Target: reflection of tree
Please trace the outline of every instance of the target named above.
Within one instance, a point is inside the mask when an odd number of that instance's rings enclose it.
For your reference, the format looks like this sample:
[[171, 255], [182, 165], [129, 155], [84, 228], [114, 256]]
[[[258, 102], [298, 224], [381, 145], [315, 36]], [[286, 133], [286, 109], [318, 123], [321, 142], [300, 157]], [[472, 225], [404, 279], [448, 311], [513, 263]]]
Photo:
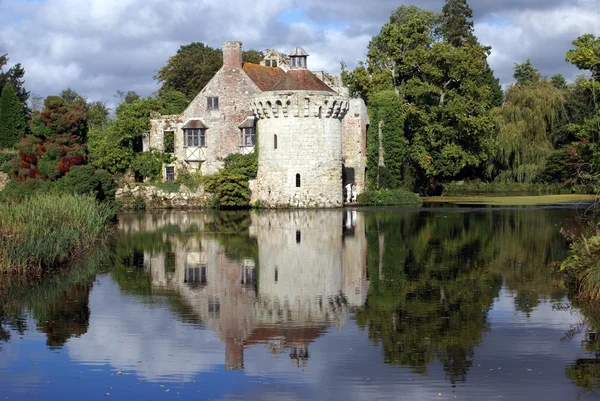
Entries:
[[587, 301], [579, 302], [575, 300], [574, 305], [579, 309], [583, 316], [583, 320], [581, 324], [574, 329], [575, 333], [567, 333], [567, 337], [569, 338], [578, 333], [584, 333], [584, 338], [582, 342], [582, 347], [584, 351], [590, 354], [588, 358], [579, 358], [566, 368], [566, 377], [573, 381], [576, 385], [587, 391], [595, 392], [600, 390], [600, 335], [598, 334], [600, 329], [600, 306]]
[[360, 326], [368, 328], [370, 338], [382, 342], [385, 362], [412, 367], [415, 372], [425, 373], [428, 365], [436, 358], [442, 363], [448, 379], [453, 383], [465, 380], [472, 363], [475, 348], [481, 340], [482, 333], [488, 328], [487, 314], [504, 281], [508, 289], [515, 292], [515, 308], [528, 314], [539, 302], [540, 298], [561, 299], [557, 287], [558, 280], [552, 274], [552, 266], [566, 255], [567, 246], [555, 223], [558, 218], [553, 210], [501, 210], [484, 209], [467, 213], [456, 212], [382, 213], [367, 215], [368, 263], [371, 283], [366, 305], [357, 318]]
[[101, 246], [85, 260], [77, 263], [68, 270], [45, 278], [32, 284], [20, 282], [2, 282], [0, 287], [0, 321], [3, 327], [0, 331], [0, 341], [9, 341], [11, 331], [22, 334], [28, 329], [25, 317], [29, 312], [38, 323], [38, 329], [47, 334], [47, 346], [52, 347], [61, 347], [69, 338], [86, 333], [90, 318], [89, 301], [89, 294], [96, 276], [107, 263], [109, 256], [106, 246]]

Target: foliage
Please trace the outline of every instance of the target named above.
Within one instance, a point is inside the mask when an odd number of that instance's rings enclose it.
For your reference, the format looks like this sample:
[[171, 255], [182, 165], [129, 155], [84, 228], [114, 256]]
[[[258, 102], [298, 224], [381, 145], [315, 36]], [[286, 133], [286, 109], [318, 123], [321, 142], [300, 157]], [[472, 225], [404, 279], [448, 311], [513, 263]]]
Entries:
[[159, 97], [159, 100], [163, 102], [162, 109], [162, 113], [168, 115], [179, 114], [185, 110], [189, 103], [187, 98], [184, 93], [177, 91], [163, 91]]
[[229, 172], [236, 175], [241, 175], [245, 176], [248, 180], [256, 178], [258, 169], [258, 156], [257, 152], [253, 152], [245, 155], [234, 153], [230, 154], [223, 160], [224, 164], [223, 168]]
[[504, 195], [545, 194], [554, 194], [580, 192], [580, 187], [558, 183], [527, 183], [505, 182], [496, 181], [490, 182], [479, 180], [472, 180], [468, 181], [455, 181], [443, 184], [443, 196], [463, 195], [490, 194], [495, 196]]
[[0, 172], [6, 173], [10, 173], [13, 169], [13, 164], [18, 158], [18, 152], [11, 150], [0, 150]]
[[109, 123], [109, 115], [110, 111], [104, 102], [100, 101], [96, 101], [90, 103], [88, 102], [86, 106], [87, 110], [87, 121], [89, 129], [101, 129], [107, 127]]
[[106, 170], [98, 170], [88, 164], [84, 166], [75, 166], [62, 178], [57, 183], [57, 188], [60, 193], [79, 194], [92, 194], [98, 201], [109, 200], [115, 200], [116, 184], [112, 176]]
[[76, 251], [88, 249], [103, 236], [115, 216], [115, 212], [108, 203], [98, 204], [92, 196], [72, 195], [39, 195], [20, 202], [8, 202], [0, 203], [0, 268], [3, 272], [24, 274], [47, 269], [67, 260]]
[[[390, 20], [370, 42], [366, 62], [362, 63], [352, 72], [342, 71], [344, 82], [349, 83], [352, 91], [365, 97], [370, 107], [375, 94], [387, 90], [394, 90], [406, 106], [404, 110], [405, 119], [404, 136], [409, 145], [407, 152], [410, 156], [410, 168], [417, 177], [417, 187], [423, 192], [434, 191], [438, 182], [461, 176], [472, 176], [480, 170], [492, 151], [493, 121], [489, 112], [491, 108], [499, 103], [499, 85], [487, 63], [488, 48], [480, 45], [473, 36], [471, 30], [470, 11], [465, 3], [452, 0], [446, 9], [446, 15], [440, 15], [411, 6], [401, 6], [390, 15]], [[448, 31], [451, 39], [444, 38], [444, 30]], [[399, 174], [391, 169], [394, 176]]]
[[571, 246], [569, 256], [561, 265], [561, 269], [565, 274], [569, 283], [579, 298], [596, 301], [600, 300], [600, 235], [597, 234], [589, 238], [583, 236], [575, 240]]
[[26, 117], [26, 112], [11, 83], [7, 83], [1, 90], [0, 101], [0, 148], [12, 148], [25, 134], [27, 126]]
[[600, 37], [596, 38], [593, 34], [583, 34], [571, 43], [577, 48], [567, 51], [566, 60], [580, 69], [590, 71], [594, 80], [600, 80]]
[[357, 198], [357, 203], [364, 206], [385, 206], [408, 205], [422, 205], [422, 199], [416, 194], [406, 190], [400, 189], [391, 190], [387, 189], [372, 191], [359, 194]]
[[[382, 91], [373, 96], [369, 105], [369, 118], [371, 122], [367, 135], [367, 154], [368, 188], [372, 189], [387, 188], [398, 188], [411, 179], [406, 177], [409, 154], [408, 141], [404, 136], [404, 112], [405, 106], [399, 96], [393, 91]], [[383, 155], [385, 169], [380, 168], [379, 163], [379, 125], [381, 123]]]
[[131, 163], [131, 168], [134, 173], [138, 174], [145, 179], [154, 180], [162, 177], [162, 168], [163, 164], [172, 162], [172, 155], [166, 154], [156, 151], [151, 151], [149, 152], [142, 152], [135, 155]]
[[114, 123], [110, 123], [106, 128], [102, 129], [95, 128], [90, 130], [88, 140], [89, 161], [94, 167], [103, 169], [113, 174], [126, 170], [130, 165], [134, 155], [131, 138], [122, 136], [117, 130]]
[[532, 182], [536, 181], [544, 169], [547, 160], [553, 151], [553, 144], [557, 135], [557, 124], [563, 112], [564, 94], [549, 81], [541, 78], [539, 72], [528, 62], [515, 66], [515, 76], [517, 83], [510, 86], [507, 91], [504, 107], [494, 109], [493, 113], [495, 117], [497, 126], [497, 150], [494, 160], [498, 175], [497, 179], [501, 181]]
[[207, 178], [205, 189], [209, 192], [213, 193], [215, 198], [212, 207], [217, 208], [226, 209], [245, 208], [249, 207], [250, 195], [247, 177], [241, 174], [232, 172], [222, 169], [221, 171]]
[[132, 205], [132, 210], [138, 212], [147, 210], [146, 209], [146, 202], [144, 198], [139, 195], [137, 195], [134, 199]]
[[10, 83], [12, 85], [17, 97], [20, 101], [24, 110], [28, 113], [29, 112], [27, 102], [29, 96], [29, 92], [25, 90], [23, 78], [25, 73], [25, 71], [19, 62], [6, 71], [3, 71], [3, 67], [7, 65], [9, 60], [7, 54], [0, 55], [0, 93], [6, 84]]

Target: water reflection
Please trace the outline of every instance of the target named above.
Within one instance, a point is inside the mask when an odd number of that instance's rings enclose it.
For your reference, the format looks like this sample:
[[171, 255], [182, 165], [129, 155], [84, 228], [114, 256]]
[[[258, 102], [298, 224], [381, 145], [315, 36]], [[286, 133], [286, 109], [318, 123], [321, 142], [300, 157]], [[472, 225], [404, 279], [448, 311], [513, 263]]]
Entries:
[[[239, 213], [188, 216], [172, 225], [175, 215], [169, 215], [164, 225], [158, 224], [154, 216], [130, 217], [121, 221], [123, 231], [143, 233], [147, 226], [154, 235], [161, 233], [164, 246], [140, 249], [132, 248], [131, 254], [121, 260], [129, 267], [149, 273], [152, 288], [177, 292], [196, 317], [217, 334], [225, 346], [225, 368], [231, 370], [243, 370], [244, 348], [263, 343], [271, 354], [286, 352], [298, 367], [303, 367], [310, 356], [309, 344], [325, 332], [329, 326], [341, 327], [348, 319], [349, 313], [363, 304], [367, 296], [366, 243], [364, 221], [361, 215], [336, 211], [289, 212]], [[171, 235], [174, 226], [180, 228], [182, 235]]]
[[[570, 399], [577, 392], [574, 383], [586, 391], [598, 389], [599, 344], [595, 312], [585, 305], [571, 306], [552, 267], [566, 256], [567, 246], [559, 228], [571, 220], [571, 210], [426, 209], [417, 211], [296, 211], [221, 213], [164, 213], [122, 216], [109, 258], [100, 263], [109, 269], [93, 268], [26, 292], [15, 290], [0, 303], [2, 322], [0, 337], [0, 397], [4, 388], [2, 376], [8, 381], [27, 360], [36, 343], [65, 356], [62, 361], [51, 356], [35, 361], [45, 368], [45, 382], [69, 377], [69, 371], [87, 371], [87, 387], [111, 381], [118, 369], [127, 385], [141, 389], [140, 381], [126, 381], [126, 375], [151, 383], [180, 384], [183, 398], [184, 383], [195, 390], [185, 396], [190, 399], [200, 389], [207, 399], [397, 399], [400, 393], [407, 399], [428, 399], [449, 391], [468, 399], [486, 399], [503, 396], [508, 399]], [[27, 342], [27, 329], [33, 326], [42, 341]], [[45, 391], [46, 399], [61, 398]]]

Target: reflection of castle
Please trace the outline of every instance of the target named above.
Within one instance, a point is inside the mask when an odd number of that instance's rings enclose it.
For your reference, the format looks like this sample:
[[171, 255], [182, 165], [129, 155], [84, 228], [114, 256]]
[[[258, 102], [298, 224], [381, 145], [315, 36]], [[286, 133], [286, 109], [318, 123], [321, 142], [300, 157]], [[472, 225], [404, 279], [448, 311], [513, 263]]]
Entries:
[[299, 366], [303, 365], [309, 356], [309, 344], [333, 325], [341, 328], [352, 309], [365, 303], [368, 286], [366, 274], [366, 242], [364, 224], [361, 214], [351, 216], [353, 229], [349, 232], [345, 224], [347, 219], [342, 211], [292, 211], [253, 214], [250, 234], [258, 244], [258, 257], [234, 260], [226, 255], [227, 250], [220, 238], [210, 235], [170, 235], [171, 252], [145, 253], [143, 264], [151, 273], [153, 287], [178, 291], [186, 302], [206, 325], [219, 334], [226, 347], [226, 369], [243, 369], [243, 347], [265, 343], [271, 353], [280, 353], [286, 350]]

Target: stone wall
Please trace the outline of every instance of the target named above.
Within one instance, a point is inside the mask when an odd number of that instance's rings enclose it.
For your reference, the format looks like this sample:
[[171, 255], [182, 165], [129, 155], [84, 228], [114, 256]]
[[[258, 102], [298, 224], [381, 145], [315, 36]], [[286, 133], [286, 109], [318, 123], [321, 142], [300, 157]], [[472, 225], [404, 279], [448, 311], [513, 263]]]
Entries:
[[126, 184], [116, 191], [116, 199], [122, 203], [124, 209], [131, 209], [135, 198], [139, 196], [145, 200], [147, 209], [199, 209], [204, 207], [212, 195], [204, 191], [203, 186], [199, 186], [195, 192], [182, 185], [179, 192], [167, 192], [153, 186], [130, 184]]
[[[255, 199], [259, 200], [262, 207], [342, 207], [342, 157], [341, 153], [342, 139], [342, 121], [349, 107], [348, 99], [328, 92], [295, 91], [286, 93], [278, 92], [267, 92], [255, 97], [252, 107], [257, 119], [257, 130], [259, 134], [259, 157]], [[300, 186], [296, 185], [299, 174]], [[275, 137], [278, 144], [275, 149]]]
[[[356, 185], [357, 191], [359, 194], [365, 191], [365, 181], [367, 161], [366, 162], [367, 132], [369, 121], [366, 105], [362, 99], [350, 99], [350, 109], [346, 115], [343, 122], [342, 151], [343, 164], [346, 169], [353, 169], [354, 173], [353, 181]], [[345, 185], [350, 181], [352, 181], [352, 177], [347, 177], [343, 184]]]

